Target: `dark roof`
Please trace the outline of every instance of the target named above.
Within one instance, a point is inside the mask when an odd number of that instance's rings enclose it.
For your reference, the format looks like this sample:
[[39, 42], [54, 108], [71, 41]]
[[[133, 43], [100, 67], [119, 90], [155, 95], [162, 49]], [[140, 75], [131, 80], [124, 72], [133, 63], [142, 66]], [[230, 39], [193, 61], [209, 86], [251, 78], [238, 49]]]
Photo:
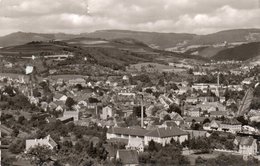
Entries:
[[220, 115], [224, 116], [228, 114], [227, 113], [226, 111], [212, 111], [211, 110], [210, 115]]
[[118, 150], [119, 159], [122, 163], [123, 165], [126, 164], [139, 164], [138, 159], [138, 154], [136, 150]]
[[106, 141], [109, 143], [117, 143], [115, 144], [121, 143], [127, 145], [129, 140], [126, 138], [110, 138], [110, 139]]
[[139, 128], [140, 129], [134, 128], [130, 128], [116, 127], [112, 127], [114, 128], [109, 128], [107, 132], [113, 134], [118, 134], [127, 135], [142, 136], [146, 136], [144, 135], [150, 131], [148, 130], [147, 130]]
[[166, 121], [164, 122], [167, 127], [177, 127], [177, 124], [173, 121]]
[[158, 128], [153, 130], [146, 134], [146, 136], [153, 137], [158, 137], [160, 138], [171, 137], [184, 135], [188, 135], [188, 133], [176, 127], [168, 127], [166, 128]]
[[222, 123], [222, 124], [235, 125], [241, 125], [241, 122], [237, 121], [239, 120], [233, 119], [225, 119]]
[[107, 144], [105, 144], [104, 147], [107, 152], [108, 152], [108, 156], [111, 157], [115, 157], [116, 155], [116, 148], [114, 146]]
[[185, 122], [192, 122], [193, 120], [193, 119], [197, 122], [203, 122], [204, 120], [208, 118], [209, 119], [211, 118], [205, 117], [187, 117], [185, 120]]
[[252, 137], [238, 137], [237, 140], [239, 143], [239, 145], [246, 146], [252, 146], [253, 143], [255, 139]]

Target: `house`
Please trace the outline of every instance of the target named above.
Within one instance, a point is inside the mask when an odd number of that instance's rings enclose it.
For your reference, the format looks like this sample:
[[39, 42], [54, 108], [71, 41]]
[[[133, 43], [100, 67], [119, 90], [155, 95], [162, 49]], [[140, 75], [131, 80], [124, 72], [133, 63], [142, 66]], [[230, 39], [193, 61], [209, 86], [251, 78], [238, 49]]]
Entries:
[[128, 143], [126, 147], [126, 149], [135, 150], [139, 153], [139, 152], [143, 152], [144, 150], [144, 141], [140, 138], [131, 138], [130, 136]]
[[139, 165], [138, 156], [138, 154], [136, 150], [118, 150], [116, 156], [116, 160], [120, 162], [123, 166], [135, 166]]
[[61, 101], [65, 102], [66, 101], [68, 97], [65, 95], [59, 93], [55, 93], [57, 94], [54, 94], [53, 101]]
[[197, 99], [201, 102], [215, 102], [216, 101], [216, 97], [210, 96], [202, 96]]
[[128, 138], [126, 139], [133, 138], [142, 138], [144, 141], [145, 134], [149, 132], [150, 131], [140, 128], [133, 128], [127, 127], [129, 128], [117, 127], [111, 127], [113, 128], [109, 128], [106, 135], [107, 137], [107, 139], [116, 138]]
[[196, 108], [189, 110], [187, 114], [189, 115], [187, 116], [196, 117], [200, 117], [202, 113], [201, 109], [199, 108]]
[[183, 131], [180, 129], [176, 127], [168, 127], [166, 128], [158, 128], [151, 131], [145, 134], [145, 140], [144, 138], [145, 146], [146, 144], [147, 146], [152, 139], [153, 141], [163, 145], [164, 146], [170, 143], [172, 139], [181, 143], [188, 139], [188, 133]]
[[38, 105], [39, 101], [39, 99], [33, 96], [29, 96], [28, 98], [30, 103], [36, 105]]
[[222, 123], [221, 121], [220, 127], [223, 131], [230, 132], [234, 133], [239, 132], [242, 130], [242, 125], [238, 120], [234, 119], [228, 119], [224, 120]]
[[192, 138], [196, 138], [205, 137], [209, 137], [210, 135], [207, 131], [193, 130], [184, 130], [189, 133], [191, 139]]
[[167, 121], [163, 121], [165, 122], [161, 125], [159, 126], [163, 128], [170, 127], [178, 127], [178, 126], [175, 121], [169, 120]]
[[111, 106], [107, 106], [103, 108], [102, 109], [102, 114], [100, 116], [101, 119], [105, 120], [110, 117], [113, 117], [113, 111]]
[[[178, 113], [176, 113], [172, 112], [170, 115], [173, 122], [175, 122], [178, 126], [182, 123], [184, 122], [183, 116], [182, 118]], [[172, 115], [173, 114], [175, 115]]]
[[192, 124], [193, 123], [203, 124], [204, 120], [208, 118], [206, 117], [187, 117], [184, 121], [184, 123], [190, 127]]
[[62, 106], [58, 105], [55, 110], [56, 111], [63, 111], [63, 110]]
[[228, 111], [211, 111], [210, 113], [210, 117], [218, 118], [222, 117], [226, 117], [228, 115], [227, 112]]
[[57, 148], [58, 145], [57, 144], [50, 136], [49, 134], [46, 138], [42, 139], [32, 139], [26, 140], [26, 151], [30, 150], [29, 149], [39, 145], [40, 146], [46, 145], [47, 146], [51, 149], [53, 149]]
[[220, 97], [219, 99], [220, 103], [224, 104], [223, 103], [227, 100], [226, 99], [225, 97]]
[[236, 104], [236, 101], [234, 99], [230, 99], [226, 101], [226, 106], [231, 106], [232, 104]]
[[131, 128], [115, 127], [111, 127], [113, 128], [109, 128], [107, 132], [107, 139], [120, 138], [130, 139], [133, 138], [138, 138], [142, 139], [143, 142], [144, 140], [144, 145], [148, 146], [149, 141], [153, 140], [158, 143], [162, 144], [164, 146], [169, 143], [170, 143], [171, 139], [175, 139], [173, 140], [178, 141], [181, 143], [187, 139], [188, 139], [188, 133], [187, 133], [176, 127], [172, 127], [158, 128], [150, 130], [148, 130], [140, 128]]
[[201, 108], [202, 111], [207, 111], [209, 113], [211, 111], [218, 111], [216, 110], [221, 111], [225, 111], [226, 109], [226, 107], [220, 103], [218, 102], [204, 102], [195, 106], [198, 108]]
[[187, 91], [191, 88], [187, 87], [179, 87], [178, 89], [174, 91], [175, 93], [181, 95], [187, 93]]
[[250, 85], [253, 81], [254, 77], [249, 77], [251, 78], [245, 78], [242, 82], [242, 84]]
[[86, 84], [86, 80], [82, 78], [77, 78], [75, 79], [69, 80], [68, 83], [71, 87], [72, 86], [79, 84], [83, 86], [87, 85]]
[[227, 119], [223, 121], [224, 122], [214, 120], [210, 123], [210, 127], [209, 125], [210, 130], [214, 130], [228, 132], [234, 133], [239, 132], [242, 130], [242, 124], [238, 121], [235, 119]]
[[63, 122], [74, 121], [74, 122], [79, 120], [79, 111], [78, 110], [76, 111], [67, 111], [65, 110], [63, 114], [63, 117], [57, 119]]
[[197, 104], [199, 101], [197, 97], [187, 97], [186, 99], [186, 103], [193, 104]]
[[250, 136], [248, 137], [243, 137], [237, 136], [234, 141], [234, 144], [238, 146], [238, 153], [242, 154], [243, 155], [248, 156], [252, 155], [253, 156], [257, 155], [257, 140]]

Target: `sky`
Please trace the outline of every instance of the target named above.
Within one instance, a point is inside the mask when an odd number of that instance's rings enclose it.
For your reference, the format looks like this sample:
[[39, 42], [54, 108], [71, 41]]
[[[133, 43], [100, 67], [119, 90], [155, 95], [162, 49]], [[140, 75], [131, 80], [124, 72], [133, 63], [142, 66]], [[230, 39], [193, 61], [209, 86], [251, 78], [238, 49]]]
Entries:
[[96, 30], [111, 29], [117, 29], [160, 32], [193, 33], [200, 34], [207, 34], [227, 29], [250, 28], [260, 28], [260, 0], [0, 0], [0, 36], [19, 31], [27, 32], [50, 33], [56, 33], [60, 32], [67, 33], [76, 33], [92, 32]]

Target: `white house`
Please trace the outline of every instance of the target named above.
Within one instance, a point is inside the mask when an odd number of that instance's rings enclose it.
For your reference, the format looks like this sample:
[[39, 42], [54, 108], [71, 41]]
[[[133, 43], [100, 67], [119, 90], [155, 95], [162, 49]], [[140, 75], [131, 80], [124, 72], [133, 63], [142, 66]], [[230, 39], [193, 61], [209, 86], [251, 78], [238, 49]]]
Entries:
[[69, 119], [73, 118], [73, 120], [74, 122], [79, 120], [79, 111], [78, 110], [74, 111], [67, 111], [65, 110], [63, 114], [63, 117], [59, 118], [58, 119], [62, 121], [65, 121]]
[[49, 134], [46, 138], [42, 139], [34, 139], [26, 140], [26, 151], [30, 150], [29, 149], [39, 145], [40, 146], [46, 145], [47, 146], [51, 149], [55, 149], [57, 146], [57, 144], [50, 136]]
[[151, 131], [146, 134], [144, 139], [145, 145], [148, 145], [151, 140], [153, 140], [155, 142], [162, 144], [164, 147], [167, 143], [168, 145], [172, 139], [181, 143], [188, 139], [188, 133], [176, 127], [169, 127], [167, 128], [158, 128]]
[[144, 150], [144, 141], [140, 138], [129, 138], [128, 145], [127, 144], [126, 149], [136, 150], [138, 153], [141, 152], [145, 151]]
[[138, 155], [137, 151], [133, 150], [124, 150], [120, 149], [122, 150], [118, 150], [116, 156], [116, 160], [120, 161], [123, 164], [121, 165], [128, 166], [135, 166], [139, 165], [138, 156]]
[[107, 106], [103, 108], [102, 109], [102, 114], [100, 116], [101, 119], [105, 120], [110, 117], [113, 117], [113, 111], [111, 106]]
[[257, 155], [257, 142], [255, 138], [254, 140], [254, 138], [250, 136], [251, 137], [242, 137], [238, 136], [234, 141], [234, 145], [235, 143], [238, 147], [238, 152], [241, 154], [246, 156], [253, 155], [253, 156]]

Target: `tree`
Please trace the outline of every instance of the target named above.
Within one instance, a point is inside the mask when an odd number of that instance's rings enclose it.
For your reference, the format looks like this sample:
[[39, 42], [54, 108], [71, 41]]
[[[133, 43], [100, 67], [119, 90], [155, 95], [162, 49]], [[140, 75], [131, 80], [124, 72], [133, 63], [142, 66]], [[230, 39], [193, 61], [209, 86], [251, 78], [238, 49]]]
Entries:
[[45, 162], [49, 160], [54, 153], [53, 152], [47, 145], [41, 145], [43, 146], [38, 145], [34, 147], [29, 149], [27, 153], [24, 155], [29, 158], [32, 164], [41, 165]]
[[97, 99], [92, 97], [89, 98], [89, 103], [96, 103], [101, 102]]
[[187, 70], [187, 74], [193, 74], [193, 70], [194, 69], [190, 68]]
[[168, 110], [166, 111], [169, 113], [175, 112], [179, 114], [180, 116], [182, 112], [180, 108], [177, 104], [171, 104]]
[[157, 146], [156, 148], [156, 144], [152, 139], [150, 142], [149, 140], [148, 147], [148, 151], [152, 151], [150, 152], [154, 151], [158, 151]]
[[23, 140], [19, 139], [11, 143], [10, 147], [9, 148], [10, 152], [15, 153], [13, 154], [18, 154], [24, 151], [25, 147], [25, 140]]
[[19, 130], [16, 128], [14, 128], [12, 132], [12, 136], [17, 137], [19, 133]]
[[[141, 106], [135, 106], [133, 109], [133, 114], [138, 117], [141, 117]], [[143, 106], [143, 110], [144, 116], [145, 118], [147, 116], [145, 110], [146, 110], [145, 106]]]
[[164, 116], [164, 121], [171, 120], [170, 114], [169, 116], [168, 114]]
[[147, 93], [152, 94], [153, 92], [154, 91], [150, 88], [148, 88], [144, 91]]
[[210, 123], [210, 122], [209, 118], [206, 118], [203, 122], [203, 124]]
[[24, 116], [19, 116], [18, 120], [17, 121], [18, 123], [23, 125], [24, 124], [26, 120]]
[[165, 83], [164, 84], [164, 79], [160, 79], [158, 82], [158, 85], [164, 87]]
[[68, 97], [65, 103], [66, 106], [70, 109], [72, 109], [72, 106], [76, 104], [76, 103], [73, 98], [69, 97]]

